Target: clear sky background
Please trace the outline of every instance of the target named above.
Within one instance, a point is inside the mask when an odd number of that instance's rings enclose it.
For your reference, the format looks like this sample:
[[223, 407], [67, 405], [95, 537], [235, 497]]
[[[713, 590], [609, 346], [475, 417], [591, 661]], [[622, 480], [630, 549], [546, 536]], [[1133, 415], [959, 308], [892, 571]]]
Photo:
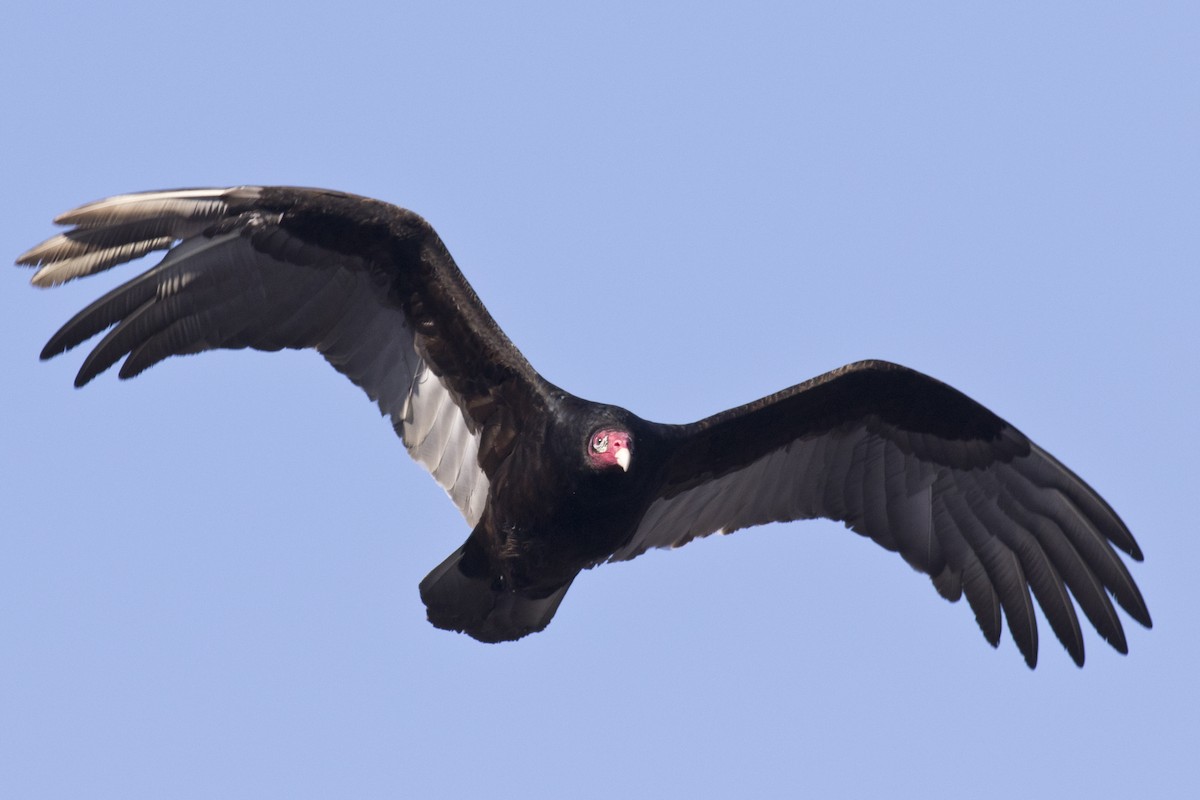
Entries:
[[[890, 358], [953, 384], [1006, 418], [1092, 483], [1126, 519], [1148, 557], [1133, 569], [1157, 624], [1149, 633], [1126, 618], [1131, 654], [1121, 658], [1092, 633], [1079, 671], [1043, 624], [1040, 666], [1030, 673], [1006, 633], [997, 652], [984, 642], [965, 603], [950, 605], [898, 558], [830, 522], [753, 529], [583, 574], [545, 634], [493, 647], [428, 626], [416, 586], [469, 532], [445, 494], [408, 457], [372, 404], [313, 353], [221, 353], [171, 361], [126, 384], [108, 373], [81, 392], [70, 387], [82, 352], [39, 364], [39, 348], [66, 318], [134, 269], [42, 292], [21, 268], [2, 272], [0, 360], [0, 796], [16, 798], [651, 797], [1179, 797], [1196, 790], [1200, 731], [1197, 477], [1200, 209], [1200, 14], [1194, 4], [807, 4], [774, 6], [606, 4], [578, 12], [560, 4], [202, 3], [192, 7], [16, 1], [4, 13], [0, 251], [8, 260], [54, 232], [53, 215], [104, 195], [146, 189], [250, 183], [330, 186], [417, 209], [435, 225], [491, 312], [537, 368], [558, 385], [661, 421], [688, 422], [864, 357]], [[612, 295], [624, 300], [620, 316], [596, 311]]]

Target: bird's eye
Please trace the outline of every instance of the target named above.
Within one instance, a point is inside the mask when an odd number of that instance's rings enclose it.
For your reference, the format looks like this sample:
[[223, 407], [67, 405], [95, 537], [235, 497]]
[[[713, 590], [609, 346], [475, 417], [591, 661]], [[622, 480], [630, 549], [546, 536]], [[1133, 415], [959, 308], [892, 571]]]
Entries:
[[593, 448], [596, 453], [604, 453], [608, 448], [609, 438], [607, 434], [596, 437], [593, 443]]

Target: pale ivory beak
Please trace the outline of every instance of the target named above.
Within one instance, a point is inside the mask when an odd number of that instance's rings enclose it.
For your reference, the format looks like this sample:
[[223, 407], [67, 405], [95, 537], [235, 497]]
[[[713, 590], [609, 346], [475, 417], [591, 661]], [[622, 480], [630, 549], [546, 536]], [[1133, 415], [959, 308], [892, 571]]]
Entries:
[[631, 453], [629, 449], [623, 447], [618, 449], [615, 454], [615, 459], [618, 466], [625, 472], [627, 472], [631, 461]]

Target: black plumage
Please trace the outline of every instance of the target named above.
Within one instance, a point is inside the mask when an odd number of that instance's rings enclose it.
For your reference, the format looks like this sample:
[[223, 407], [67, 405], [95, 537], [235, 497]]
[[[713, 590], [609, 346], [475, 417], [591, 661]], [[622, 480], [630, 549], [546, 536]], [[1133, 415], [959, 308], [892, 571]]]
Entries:
[[752, 403], [685, 426], [652, 423], [620, 408], [579, 399], [542, 379], [495, 324], [430, 226], [416, 214], [389, 204], [337, 192], [273, 186], [152, 192], [108, 198], [63, 215], [55, 221], [76, 226], [22, 255], [17, 263], [40, 266], [32, 282], [47, 286], [95, 273], [156, 250], [169, 250], [160, 263], [94, 302], [65, 324], [46, 344], [41, 357], [51, 358], [107, 330], [78, 371], [78, 387], [119, 361], [125, 379], [170, 356], [219, 348], [314, 348], [381, 406], [410, 452], [448, 492], [473, 529], [466, 542], [420, 583], [431, 622], [485, 641], [511, 640], [545, 628], [578, 572], [606, 561], [630, 559], [653, 547], [679, 546], [697, 537], [771, 522], [820, 517], [835, 519], [900, 555], [950, 601], [965, 595], [988, 642], [998, 643], [1002, 617], [1030, 667], [1038, 651], [1035, 599], [1075, 663], [1084, 663], [1084, 649], [1076, 603], [1103, 638], [1123, 654], [1127, 643], [1112, 599], [1143, 626], [1152, 624], [1146, 606], [1117, 549], [1140, 561], [1143, 554], [1122, 521], [1088, 485], [1002, 419], [951, 387], [905, 367], [875, 360], [851, 364]]

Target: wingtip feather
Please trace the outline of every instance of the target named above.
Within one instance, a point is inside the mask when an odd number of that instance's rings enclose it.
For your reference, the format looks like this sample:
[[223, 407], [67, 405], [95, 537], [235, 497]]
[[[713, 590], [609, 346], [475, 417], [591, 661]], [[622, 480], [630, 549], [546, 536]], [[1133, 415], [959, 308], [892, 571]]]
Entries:
[[75, 225], [83, 228], [107, 224], [114, 221], [130, 218], [171, 214], [186, 218], [205, 216], [221, 210], [225, 205], [225, 200], [230, 194], [249, 187], [211, 188], [164, 190], [122, 194], [96, 200], [65, 212], [54, 218], [54, 223], [61, 225]]

